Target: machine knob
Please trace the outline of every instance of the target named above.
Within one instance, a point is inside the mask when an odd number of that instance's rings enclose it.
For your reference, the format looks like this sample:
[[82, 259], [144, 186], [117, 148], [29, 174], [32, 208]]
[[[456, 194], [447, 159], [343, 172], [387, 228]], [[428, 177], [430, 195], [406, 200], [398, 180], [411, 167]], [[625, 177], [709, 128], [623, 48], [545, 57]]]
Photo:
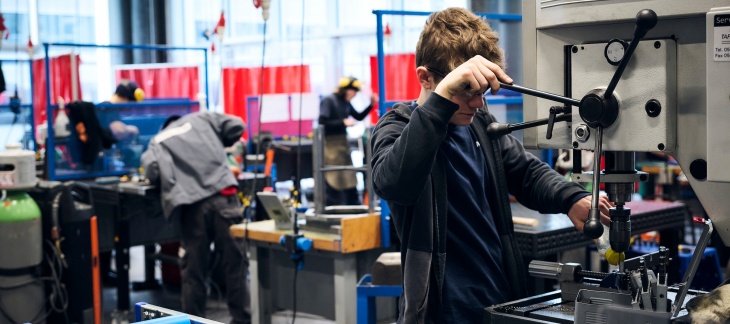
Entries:
[[[591, 209], [589, 212], [589, 217], [583, 228], [584, 235], [590, 239], [596, 239], [602, 236], [604, 230], [602, 225], [600, 221], [600, 210], [596, 209]], [[594, 183], [593, 186], [598, 186], [598, 183]]]
[[552, 137], [553, 129], [557, 114], [561, 114], [561, 113], [565, 112], [565, 108], [562, 106], [554, 106], [550, 108], [549, 114], [549, 118], [547, 126], [546, 139], [550, 140]]
[[644, 9], [637, 13], [636, 18], [636, 24], [634, 34], [634, 41], [637, 41], [644, 37], [649, 30], [656, 26], [658, 19], [656, 14], [653, 10], [649, 9]]

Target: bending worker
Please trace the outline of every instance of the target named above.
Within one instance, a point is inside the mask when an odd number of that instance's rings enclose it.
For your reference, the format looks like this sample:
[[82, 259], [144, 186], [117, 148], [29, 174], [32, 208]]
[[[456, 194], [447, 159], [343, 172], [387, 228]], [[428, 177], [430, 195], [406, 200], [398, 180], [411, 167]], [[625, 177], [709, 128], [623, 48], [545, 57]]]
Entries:
[[[340, 79], [338, 87], [334, 93], [322, 99], [320, 106], [319, 124], [324, 127], [325, 134], [324, 153], [325, 151], [324, 164], [331, 166], [352, 166], [352, 162], [347, 137], [346, 128], [355, 125], [355, 121], [349, 118], [350, 116], [359, 121], [363, 120], [369, 113], [378, 99], [375, 94], [371, 95], [371, 104], [361, 112], [356, 111], [350, 102], [361, 88], [361, 82], [353, 77], [345, 77]], [[356, 187], [357, 183], [355, 171], [337, 171], [325, 173], [326, 197], [326, 205], [361, 205]]]
[[208, 276], [211, 253], [210, 244], [215, 242], [215, 248], [220, 254], [226, 278], [227, 303], [232, 319], [231, 323], [250, 323], [249, 294], [246, 278], [248, 262], [243, 239], [233, 238], [229, 233], [230, 226], [244, 221], [237, 193], [238, 183], [228, 165], [225, 148], [233, 145], [240, 139], [245, 127], [240, 118], [211, 112], [199, 112], [180, 117], [170, 117], [159, 134], [150, 140], [148, 147], [142, 156], [142, 162], [147, 178], [160, 186], [163, 211], [168, 220], [173, 216], [181, 222], [181, 245], [184, 250], [182, 258], [182, 311], [195, 316], [205, 317], [207, 291], [205, 282]]

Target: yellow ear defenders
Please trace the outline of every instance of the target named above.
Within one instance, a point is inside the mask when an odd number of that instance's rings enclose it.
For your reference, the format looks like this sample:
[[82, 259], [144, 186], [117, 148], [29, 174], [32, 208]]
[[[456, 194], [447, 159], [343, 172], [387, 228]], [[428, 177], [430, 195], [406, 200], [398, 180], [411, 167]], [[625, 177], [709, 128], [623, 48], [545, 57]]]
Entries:
[[350, 88], [356, 90], [356, 91], [360, 91], [362, 86], [361, 82], [357, 79], [353, 77], [341, 77], [338, 84], [340, 89], [346, 89]]
[[133, 96], [136, 102], [140, 102], [144, 100], [145, 96], [145, 92], [140, 88], [136, 88], [134, 91]]
[[145, 98], [145, 92], [138, 86], [136, 82], [129, 80], [122, 80], [117, 87], [115, 94], [124, 98], [130, 101], [139, 102], [143, 101]]

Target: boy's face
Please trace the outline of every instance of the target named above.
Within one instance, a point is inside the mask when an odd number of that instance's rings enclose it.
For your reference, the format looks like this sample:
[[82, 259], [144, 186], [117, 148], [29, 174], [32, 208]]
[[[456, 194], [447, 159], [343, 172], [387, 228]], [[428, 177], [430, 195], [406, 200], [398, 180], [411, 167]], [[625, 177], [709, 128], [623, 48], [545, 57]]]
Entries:
[[[458, 104], [459, 108], [450, 119], [449, 123], [459, 126], [466, 126], [471, 124], [478, 110], [484, 106], [484, 93], [474, 92], [476, 93], [464, 93], [453, 97], [451, 102]], [[438, 85], [437, 81], [431, 89], [434, 89]]]

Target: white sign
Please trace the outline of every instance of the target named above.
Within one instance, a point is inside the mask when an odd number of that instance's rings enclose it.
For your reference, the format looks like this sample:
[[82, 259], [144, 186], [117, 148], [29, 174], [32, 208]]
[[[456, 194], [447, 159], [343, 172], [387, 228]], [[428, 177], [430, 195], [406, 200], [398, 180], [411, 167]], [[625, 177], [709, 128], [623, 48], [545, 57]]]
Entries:
[[713, 20], [714, 26], [714, 46], [713, 55], [714, 61], [730, 61], [730, 14], [724, 14], [722, 15], [716, 15]]

